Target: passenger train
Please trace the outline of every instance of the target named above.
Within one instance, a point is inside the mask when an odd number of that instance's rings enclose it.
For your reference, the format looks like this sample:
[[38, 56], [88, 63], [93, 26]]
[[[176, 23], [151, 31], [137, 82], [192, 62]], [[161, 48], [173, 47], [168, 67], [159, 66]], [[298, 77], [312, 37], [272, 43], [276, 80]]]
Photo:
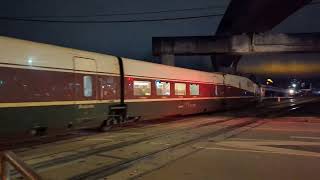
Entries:
[[7, 135], [22, 135], [46, 133], [56, 131], [93, 127], [99, 127], [103, 130], [107, 130], [113, 125], [141, 119], [146, 120], [171, 116], [192, 114], [215, 111], [239, 107], [256, 102], [260, 94], [259, 86], [245, 77], [227, 74], [205, 72], [164, 65], [107, 55], [38, 43], [6, 37], [0, 37], [0, 136]]

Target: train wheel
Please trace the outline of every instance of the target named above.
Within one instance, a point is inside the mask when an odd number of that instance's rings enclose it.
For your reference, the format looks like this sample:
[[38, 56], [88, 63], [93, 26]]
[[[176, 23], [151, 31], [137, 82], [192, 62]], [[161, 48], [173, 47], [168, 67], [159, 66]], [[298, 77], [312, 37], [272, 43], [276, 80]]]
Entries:
[[138, 116], [134, 118], [133, 122], [137, 122], [141, 120], [143, 118], [140, 116]]
[[113, 126], [101, 126], [100, 129], [101, 132], [105, 132], [109, 131], [112, 127]]
[[105, 132], [109, 131], [112, 127], [113, 122], [112, 124], [113, 121], [109, 121], [111, 123], [109, 123], [108, 124], [108, 120], [107, 120], [103, 122], [99, 129], [101, 132]]
[[43, 136], [47, 134], [47, 129], [49, 128], [46, 127], [36, 126], [30, 130], [30, 134], [33, 136]]
[[38, 131], [36, 129], [32, 129], [31, 131], [30, 129], [30, 134], [33, 136], [37, 136], [38, 135]]
[[117, 120], [118, 124], [125, 124], [126, 123], [125, 118], [124, 118], [121, 116], [119, 116], [118, 118], [117, 116]]

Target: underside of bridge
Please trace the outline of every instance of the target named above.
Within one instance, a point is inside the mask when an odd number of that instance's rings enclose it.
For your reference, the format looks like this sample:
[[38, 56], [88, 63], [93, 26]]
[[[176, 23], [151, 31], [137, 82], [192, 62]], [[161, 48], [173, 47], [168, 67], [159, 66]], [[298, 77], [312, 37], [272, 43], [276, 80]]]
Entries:
[[[284, 20], [299, 9], [311, 2], [311, 0], [232, 0], [229, 5], [224, 16], [221, 21], [216, 33], [217, 37], [243, 34], [244, 33], [249, 34], [267, 32]], [[226, 53], [220, 53], [218, 54], [210, 52], [205, 53], [211, 56], [214, 71], [220, 71], [227, 68], [232, 71], [236, 71], [237, 65], [242, 55], [237, 55]], [[155, 52], [163, 43], [159, 45], [159, 41], [163, 42], [160, 38], [156, 38], [157, 40], [153, 42], [154, 55], [159, 55], [163, 57], [163, 62], [167, 64], [174, 64], [174, 58], [175, 52], [167, 53]], [[198, 38], [200, 39], [195, 41], [199, 44], [204, 37], [182, 37], [186, 44], [191, 44]], [[203, 48], [203, 52], [208, 49], [206, 44], [199, 45]], [[198, 55], [191, 52], [187, 55]], [[166, 47], [160, 47], [160, 49], [166, 49]], [[174, 40], [171, 45], [175, 44]]]

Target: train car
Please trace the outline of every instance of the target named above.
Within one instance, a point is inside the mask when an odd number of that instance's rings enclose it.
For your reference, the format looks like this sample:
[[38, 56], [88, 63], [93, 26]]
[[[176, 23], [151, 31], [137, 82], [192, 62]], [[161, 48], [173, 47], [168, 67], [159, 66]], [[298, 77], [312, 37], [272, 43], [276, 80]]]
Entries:
[[125, 102], [128, 106], [129, 116], [137, 117], [142, 117], [145, 119], [149, 119], [158, 118], [162, 116], [183, 115], [216, 110], [221, 109], [221, 93], [215, 91], [216, 86], [223, 86], [223, 75], [192, 70], [158, 64], [150, 63], [128, 59], [123, 59], [125, 78], [125, 87], [126, 91], [125, 98]]
[[129, 120], [151, 119], [177, 115], [183, 115], [214, 111], [242, 106], [256, 101], [258, 96], [257, 85], [247, 78], [225, 74], [204, 72], [129, 59], [107, 55], [21, 40], [5, 37], [0, 37], [0, 129], [0, 135], [33, 135], [63, 130], [96, 127], [106, 130], [114, 124], [123, 123]]

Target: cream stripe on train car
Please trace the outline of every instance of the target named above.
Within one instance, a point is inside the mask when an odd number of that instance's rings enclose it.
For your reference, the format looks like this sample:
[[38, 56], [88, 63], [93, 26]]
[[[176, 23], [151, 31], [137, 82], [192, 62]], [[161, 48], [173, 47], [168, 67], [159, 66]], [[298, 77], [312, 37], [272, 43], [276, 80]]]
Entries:
[[[9, 108], [28, 107], [49, 106], [53, 106], [74, 105], [81, 105], [96, 104], [113, 103], [117, 103], [121, 101], [119, 100], [88, 100], [84, 101], [59, 101], [39, 102], [27, 102], [7, 103], [0, 103], [0, 108]], [[230, 99], [241, 99], [252, 98], [255, 96], [237, 96], [233, 97], [211, 97], [191, 98], [167, 98], [147, 99], [129, 99], [125, 100], [126, 103], [143, 102], [148, 102], [169, 101], [186, 101], [205, 100], [209, 100]]]

